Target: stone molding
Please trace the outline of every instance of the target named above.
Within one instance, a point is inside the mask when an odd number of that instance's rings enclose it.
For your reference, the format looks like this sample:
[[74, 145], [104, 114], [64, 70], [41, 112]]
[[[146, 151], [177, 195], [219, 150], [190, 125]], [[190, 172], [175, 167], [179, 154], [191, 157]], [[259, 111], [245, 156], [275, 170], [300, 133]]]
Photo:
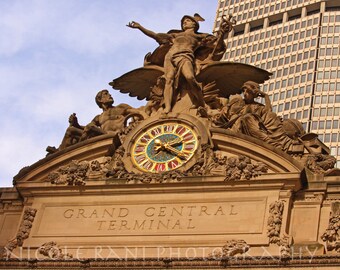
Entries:
[[58, 268], [69, 269], [81, 268], [92, 269], [132, 269], [167, 269], [171, 268], [182, 269], [196, 269], [200, 268], [209, 269], [240, 268], [241, 267], [246, 268], [253, 267], [258, 268], [262, 267], [266, 269], [299, 268], [303, 268], [330, 267], [338, 267], [340, 263], [340, 256], [316, 256], [312, 257], [308, 256], [304, 256], [297, 258], [282, 261], [280, 257], [276, 256], [277, 257], [249, 257], [251, 258], [236, 257], [230, 260], [222, 259], [198, 258], [159, 258], [129, 259], [125, 260], [117, 259], [84, 259], [54, 260], [48, 259], [38, 260], [26, 259], [20, 260], [16, 259], [0, 260], [0, 269], [19, 268], [27, 268], [31, 269], [35, 268], [54, 269]]

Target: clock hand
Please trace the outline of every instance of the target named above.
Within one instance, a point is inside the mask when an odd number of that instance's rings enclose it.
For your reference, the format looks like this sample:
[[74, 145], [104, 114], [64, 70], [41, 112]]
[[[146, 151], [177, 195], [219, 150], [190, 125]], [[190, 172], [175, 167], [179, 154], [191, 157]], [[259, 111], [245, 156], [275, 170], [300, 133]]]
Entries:
[[154, 144], [154, 148], [156, 152], [158, 152], [162, 150], [164, 150], [164, 145], [160, 139], [156, 139]]
[[177, 156], [182, 159], [186, 159], [187, 158], [186, 154], [173, 147], [166, 143], [162, 146], [164, 146], [165, 150], [167, 150], [172, 153], [176, 155]]
[[167, 143], [161, 143], [163, 142], [159, 139], [156, 139], [154, 144], [154, 148], [157, 153], [157, 155], [160, 151], [165, 150], [173, 154], [174, 154], [180, 158], [185, 160], [187, 158], [186, 154], [171, 146], [182, 142], [177, 139], [172, 141], [173, 142]]
[[182, 143], [182, 139], [178, 137], [178, 138], [175, 139], [167, 143], [167, 144], [171, 146], [175, 146], [181, 144]]

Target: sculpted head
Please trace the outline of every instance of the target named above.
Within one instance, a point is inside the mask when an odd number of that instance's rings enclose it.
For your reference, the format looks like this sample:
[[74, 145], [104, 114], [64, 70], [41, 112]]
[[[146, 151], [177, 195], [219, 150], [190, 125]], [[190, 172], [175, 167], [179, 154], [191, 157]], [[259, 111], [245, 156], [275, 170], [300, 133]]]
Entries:
[[196, 32], [198, 30], [199, 26], [197, 22], [188, 17], [187, 18], [186, 16], [182, 22], [182, 29], [184, 30], [193, 28]]
[[104, 103], [106, 105], [113, 106], [111, 105], [115, 102], [114, 101], [111, 95], [107, 89], [102, 89], [104, 90], [99, 91], [96, 96], [95, 99], [97, 105], [101, 108], [103, 108]]
[[195, 13], [194, 16], [184, 15], [182, 19], [181, 20], [181, 24], [182, 30], [190, 29], [193, 28], [195, 32], [197, 32], [199, 28], [199, 21], [204, 21], [204, 20], [199, 14]]
[[255, 82], [251, 81], [248, 81], [243, 84], [242, 89], [241, 87], [244, 96], [244, 100], [247, 102], [251, 102], [254, 101], [255, 98], [258, 97], [259, 93], [259, 84]]

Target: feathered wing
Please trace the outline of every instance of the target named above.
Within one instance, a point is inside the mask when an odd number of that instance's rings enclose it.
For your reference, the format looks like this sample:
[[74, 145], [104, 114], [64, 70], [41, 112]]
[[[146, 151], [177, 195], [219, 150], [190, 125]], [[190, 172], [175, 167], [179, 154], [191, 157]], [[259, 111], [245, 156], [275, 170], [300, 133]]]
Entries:
[[[228, 62], [212, 62], [214, 63], [207, 64], [200, 72], [197, 76], [197, 80], [203, 84], [203, 90], [207, 88], [204, 94], [207, 95], [211, 95], [228, 98], [231, 95], [241, 93], [241, 88], [243, 84], [247, 81], [252, 81], [256, 82], [260, 84], [263, 83], [270, 78], [271, 73], [267, 71], [257, 67], [250, 65], [240, 63]], [[215, 83], [212, 86], [211, 83]]]
[[114, 89], [118, 90], [122, 93], [127, 93], [132, 97], [136, 97], [140, 100], [149, 98], [151, 87], [155, 85], [157, 81], [158, 77], [163, 76], [164, 72], [163, 68], [155, 65], [149, 65], [144, 67], [133, 70], [115, 79], [108, 84]]
[[[203, 84], [203, 90], [205, 99], [213, 99], [216, 97], [229, 97], [230, 95], [239, 93], [243, 84], [247, 81], [253, 81], [261, 84], [270, 78], [271, 73], [267, 71], [254, 66], [240, 63], [226, 62], [213, 62], [204, 66], [204, 67], [197, 76], [197, 80]], [[133, 70], [125, 74], [109, 83], [113, 89], [119, 90], [122, 93], [127, 93], [132, 97], [136, 97], [140, 100], [149, 98], [151, 88], [157, 83], [157, 79], [164, 74], [164, 68], [156, 65], [147, 65], [147, 66]]]

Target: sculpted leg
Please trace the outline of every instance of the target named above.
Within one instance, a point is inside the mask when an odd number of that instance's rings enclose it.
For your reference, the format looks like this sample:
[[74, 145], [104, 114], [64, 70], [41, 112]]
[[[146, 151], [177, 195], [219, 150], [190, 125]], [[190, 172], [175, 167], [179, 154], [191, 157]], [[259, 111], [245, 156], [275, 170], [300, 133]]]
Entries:
[[164, 90], [164, 103], [165, 107], [164, 110], [165, 113], [169, 113], [171, 110], [172, 101], [173, 95], [173, 80], [171, 79], [167, 79], [166, 82]]
[[191, 62], [188, 61], [184, 63], [182, 69], [182, 73], [188, 83], [190, 87], [190, 92], [194, 97], [196, 101], [195, 104], [193, 104], [196, 108], [201, 107], [205, 107], [205, 104], [203, 95], [201, 87], [197, 81], [195, 77], [194, 72], [193, 66]]
[[165, 105], [164, 111], [165, 113], [169, 113], [170, 112], [172, 108], [172, 104], [174, 92], [174, 84], [175, 72], [174, 68], [167, 66], [170, 64], [166, 64], [168, 65], [165, 65], [165, 83], [163, 96], [164, 98], [164, 107]]
[[69, 127], [68, 127], [66, 131], [63, 139], [58, 149], [61, 150], [78, 142], [79, 141], [83, 131], [82, 129], [71, 126]]

